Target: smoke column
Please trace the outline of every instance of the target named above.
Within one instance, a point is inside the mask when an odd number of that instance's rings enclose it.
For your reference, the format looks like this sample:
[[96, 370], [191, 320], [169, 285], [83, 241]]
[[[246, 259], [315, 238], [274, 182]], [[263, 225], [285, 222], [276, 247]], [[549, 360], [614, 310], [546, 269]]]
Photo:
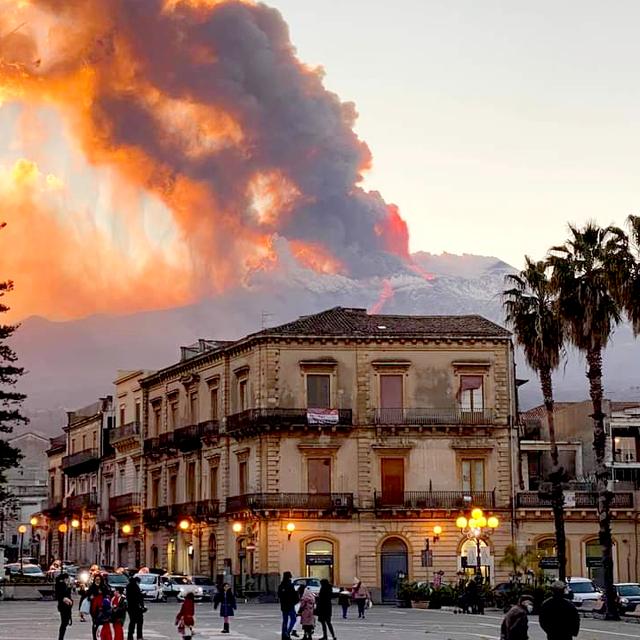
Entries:
[[[156, 305], [159, 291], [150, 291], [148, 280], [156, 264], [162, 276], [159, 285], [179, 276], [181, 284], [165, 300], [169, 304], [238, 284], [252, 265], [269, 263], [275, 235], [287, 239], [300, 262], [313, 269], [359, 277], [384, 273], [408, 259], [408, 230], [397, 209], [387, 204], [378, 193], [361, 188], [362, 174], [372, 163], [369, 148], [354, 134], [355, 108], [324, 88], [321, 70], [309, 68], [298, 60], [281, 13], [265, 5], [238, 1], [192, 0], [6, 0], [0, 3], [0, 121], [3, 109], [12, 104], [51, 106], [63, 115], [88, 164], [116, 171], [121, 182], [159, 199], [170, 212], [186, 257], [176, 269], [157, 250], [147, 247], [145, 264], [129, 268], [126, 253], [96, 263], [90, 276], [100, 291], [101, 265], [116, 271], [130, 283], [116, 287], [104, 282], [111, 305], [135, 306], [128, 292], [137, 288], [135, 280], [147, 282], [141, 297]], [[68, 253], [79, 255], [93, 250], [102, 257], [109, 253], [97, 231], [84, 237], [65, 232], [64, 211], [56, 216], [56, 252], [51, 254], [47, 278], [55, 280]], [[5, 199], [12, 188], [22, 192], [11, 197], [47, 219], [48, 190], [44, 187], [35, 198], [36, 179], [10, 183], [0, 184]], [[139, 232], [139, 222], [132, 213], [123, 224], [130, 235]], [[31, 248], [44, 245], [38, 235], [48, 224], [32, 229]], [[46, 275], [32, 266], [24, 266], [34, 283]], [[9, 252], [0, 261], [2, 273], [12, 271]], [[12, 225], [12, 213], [3, 216]]]

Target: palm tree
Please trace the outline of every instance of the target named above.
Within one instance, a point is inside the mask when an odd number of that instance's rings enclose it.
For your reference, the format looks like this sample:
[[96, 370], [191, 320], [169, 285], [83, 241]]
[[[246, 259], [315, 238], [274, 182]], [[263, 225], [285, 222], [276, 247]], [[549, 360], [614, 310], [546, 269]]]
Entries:
[[625, 310], [634, 332], [636, 336], [640, 334], [640, 216], [636, 216], [630, 215], [627, 220], [630, 231], [630, 236], [632, 240], [636, 258], [635, 263], [631, 267], [631, 273], [628, 282], [623, 301]]
[[613, 494], [609, 489], [609, 473], [605, 459], [606, 434], [604, 426], [602, 374], [602, 354], [616, 326], [621, 322], [628, 285], [634, 261], [629, 249], [628, 238], [623, 230], [613, 226], [603, 228], [591, 222], [581, 229], [570, 225], [570, 237], [565, 244], [551, 249], [548, 260], [552, 270], [551, 282], [557, 294], [560, 313], [569, 340], [586, 355], [589, 387], [593, 409], [595, 469], [598, 497], [599, 540], [601, 544], [608, 620], [619, 616], [615, 606], [615, 590], [613, 584], [613, 566], [610, 506]]
[[564, 340], [563, 325], [558, 313], [557, 301], [548, 276], [549, 266], [543, 261], [535, 262], [525, 255], [526, 267], [519, 273], [506, 276], [505, 281], [510, 288], [503, 292], [507, 323], [513, 328], [516, 341], [523, 349], [527, 363], [537, 374], [540, 381], [547, 418], [551, 448], [552, 470], [549, 476], [552, 485], [551, 498], [554, 520], [559, 576], [563, 581], [566, 577], [566, 540], [564, 520], [564, 499], [562, 485], [565, 473], [560, 466], [555, 432], [552, 372], [558, 368], [562, 357]]

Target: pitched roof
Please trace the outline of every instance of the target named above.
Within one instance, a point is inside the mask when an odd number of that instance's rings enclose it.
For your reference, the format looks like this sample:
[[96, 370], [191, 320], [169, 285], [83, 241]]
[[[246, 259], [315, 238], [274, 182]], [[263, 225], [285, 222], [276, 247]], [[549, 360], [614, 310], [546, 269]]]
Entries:
[[328, 336], [375, 335], [411, 336], [492, 337], [508, 337], [512, 334], [506, 329], [478, 315], [450, 316], [382, 315], [367, 314], [366, 309], [336, 307], [313, 315], [303, 316], [292, 322], [258, 332], [253, 336], [271, 335], [275, 336], [282, 335]]

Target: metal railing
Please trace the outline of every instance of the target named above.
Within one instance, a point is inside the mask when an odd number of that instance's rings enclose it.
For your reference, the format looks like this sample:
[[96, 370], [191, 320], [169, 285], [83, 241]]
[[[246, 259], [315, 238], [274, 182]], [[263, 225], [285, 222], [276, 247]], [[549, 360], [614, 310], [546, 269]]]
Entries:
[[140, 423], [136, 421], [126, 424], [114, 429], [109, 432], [109, 442], [113, 444], [119, 441], [139, 435], [140, 431]]
[[246, 427], [277, 427], [293, 425], [306, 426], [351, 426], [353, 422], [353, 413], [351, 409], [332, 409], [330, 414], [324, 414], [305, 408], [253, 408], [231, 415], [227, 417], [226, 428], [228, 433], [241, 430]]
[[353, 510], [353, 493], [262, 493], [260, 494], [247, 494], [228, 497], [226, 501], [226, 512], [236, 512], [248, 510], [285, 510], [289, 509], [329, 511], [334, 510]]
[[152, 437], [144, 439], [143, 450], [146, 455], [147, 454], [159, 451], [160, 447], [160, 441], [159, 437]]
[[453, 407], [449, 408], [378, 408], [374, 410], [372, 417], [374, 424], [387, 425], [428, 426], [435, 425], [490, 425], [495, 423], [495, 411], [491, 409], [485, 409], [477, 411], [466, 411], [459, 408]]
[[381, 509], [445, 509], [449, 510], [464, 509], [471, 507], [496, 508], [495, 491], [485, 492], [424, 491], [411, 491], [399, 494], [380, 492], [374, 492], [374, 503], [376, 508]]
[[114, 514], [135, 509], [141, 505], [141, 494], [133, 492], [111, 497], [109, 499], [109, 512]]
[[84, 509], [96, 509], [99, 505], [98, 498], [96, 492], [88, 492], [90, 493], [80, 494], [66, 498], [66, 509], [70, 511], [78, 512]]
[[178, 448], [183, 451], [187, 451], [201, 448], [204, 439], [214, 437], [219, 434], [219, 421], [209, 420], [180, 428], [174, 432], [174, 441]]
[[[537, 492], [527, 491], [516, 494], [516, 504], [518, 508], [551, 508], [552, 504], [550, 497], [542, 496]], [[575, 492], [575, 508], [596, 508], [598, 501], [598, 494], [595, 492]], [[634, 502], [633, 492], [614, 492], [612, 496], [610, 508], [633, 508]], [[570, 508], [565, 503], [565, 509]]]
[[88, 449], [63, 457], [62, 462], [62, 469], [65, 470], [78, 466], [92, 462], [99, 462], [99, 453], [97, 448], [91, 448], [93, 449]]
[[197, 521], [205, 521], [217, 518], [219, 515], [219, 501], [212, 499], [197, 501], [193, 501], [170, 505], [166, 505], [145, 509], [143, 512], [143, 519], [146, 524], [165, 524], [169, 522], [178, 522], [184, 518], [191, 518]]

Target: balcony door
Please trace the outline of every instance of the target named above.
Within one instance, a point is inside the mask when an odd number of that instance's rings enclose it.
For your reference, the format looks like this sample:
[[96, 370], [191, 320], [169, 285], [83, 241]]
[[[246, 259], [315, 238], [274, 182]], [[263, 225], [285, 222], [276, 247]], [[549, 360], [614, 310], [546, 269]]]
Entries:
[[314, 494], [327, 494], [331, 493], [331, 458], [310, 458], [308, 461], [308, 492]]
[[383, 458], [381, 461], [381, 472], [382, 500], [384, 505], [402, 505], [404, 501], [404, 458]]
[[403, 375], [399, 374], [386, 374], [380, 376], [380, 417], [382, 422], [387, 423], [401, 423], [403, 419]]

